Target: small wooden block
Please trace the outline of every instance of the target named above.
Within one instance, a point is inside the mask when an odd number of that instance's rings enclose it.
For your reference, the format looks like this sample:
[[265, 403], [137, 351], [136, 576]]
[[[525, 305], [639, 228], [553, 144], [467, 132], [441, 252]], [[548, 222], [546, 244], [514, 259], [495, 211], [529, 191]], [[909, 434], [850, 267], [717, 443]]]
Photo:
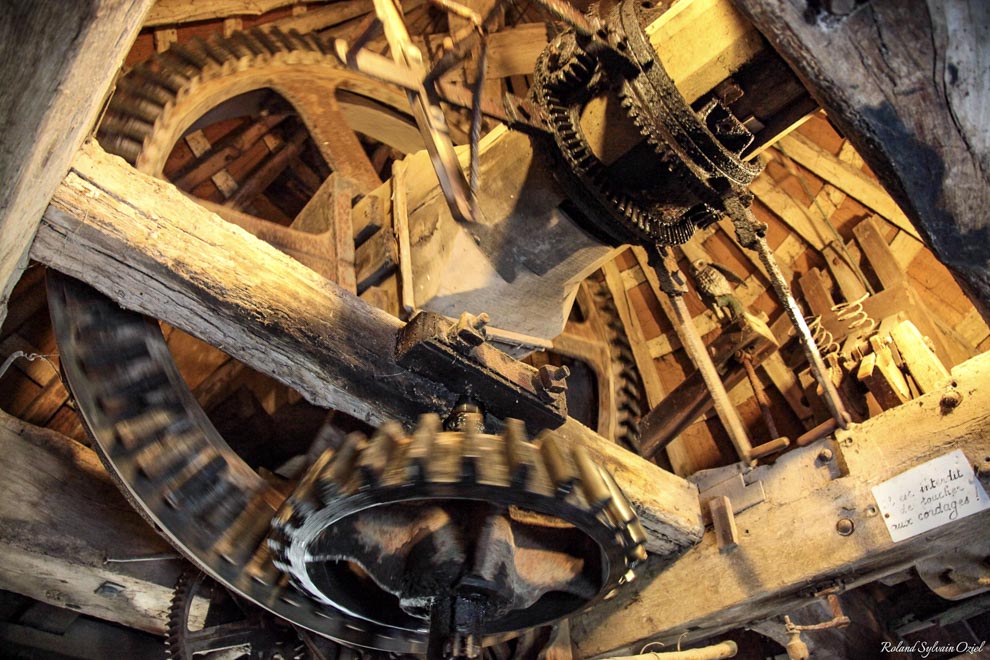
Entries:
[[731, 502], [728, 497], [723, 495], [710, 500], [709, 506], [719, 550], [723, 554], [733, 551], [739, 545], [739, 537]]

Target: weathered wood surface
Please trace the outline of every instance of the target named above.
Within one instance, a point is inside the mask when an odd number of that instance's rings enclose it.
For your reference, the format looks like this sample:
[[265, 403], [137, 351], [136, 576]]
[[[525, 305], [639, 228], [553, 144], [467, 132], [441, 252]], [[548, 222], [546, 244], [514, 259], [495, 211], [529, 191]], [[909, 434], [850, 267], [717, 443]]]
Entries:
[[[164, 555], [175, 556], [175, 552], [123, 498], [93, 451], [53, 431], [28, 425], [0, 411], [0, 450], [4, 458], [4, 477], [0, 482], [0, 588], [20, 593], [44, 602], [159, 634], [163, 633], [172, 589], [183, 564], [178, 560], [128, 562], [106, 561]], [[119, 593], [98, 590], [106, 581], [121, 586]]]
[[[367, 304], [259, 240], [197, 205], [168, 183], [140, 173], [90, 142], [81, 150], [70, 173], [54, 197], [31, 253], [34, 258], [90, 284], [126, 307], [163, 319], [292, 387], [315, 404], [337, 409], [375, 423], [392, 417], [410, 423], [421, 412], [450, 410], [456, 393], [398, 366], [393, 353], [401, 321]], [[567, 441], [584, 443], [597, 461], [609, 466], [639, 512], [651, 538], [649, 549], [668, 554], [693, 544], [700, 535], [700, 508], [692, 485], [617, 447], [571, 419], [558, 430]]]
[[[990, 512], [982, 512], [896, 544], [892, 541], [870, 491], [872, 487], [926, 461], [959, 448], [964, 451], [971, 464], [985, 466], [990, 446], [990, 354], [984, 354], [956, 367], [951, 373], [961, 400], [955, 409], [942, 406], [943, 390], [932, 392], [839, 433], [835, 442], [824, 440], [786, 454], [772, 466], [759, 466], [746, 481], [762, 481], [767, 500], [735, 515], [742, 539], [733, 554], [720, 554], [714, 533], [708, 531], [700, 545], [668, 568], [656, 560], [626, 592], [572, 622], [574, 636], [583, 657], [638, 648], [648, 639], [672, 643], [697, 640], [802, 607], [811, 601], [814, 593], [835, 586], [846, 590], [898, 571], [917, 562], [962, 547], [984, 548], [990, 544]], [[852, 535], [842, 536], [835, 530], [839, 518], [849, 518], [855, 526]], [[835, 456], [826, 461], [819, 455], [828, 448]]]
[[[321, 0], [213, 0], [206, 2], [199, 0], [157, 0], [144, 21], [145, 26], [177, 25], [185, 23], [237, 16], [257, 16], [273, 10], [301, 3], [313, 3]], [[338, 3], [348, 5], [354, 3], [352, 2]]]
[[736, 0], [739, 7], [794, 68], [829, 114], [829, 118], [850, 140], [941, 261], [947, 265], [978, 302], [985, 318], [990, 312], [990, 221], [985, 211], [990, 204], [990, 138], [986, 128], [990, 106], [990, 6], [982, 0], [916, 0], [858, 4], [849, 16], [833, 16], [823, 12], [810, 21], [804, 4], [784, 0]]
[[73, 156], [98, 115], [107, 91], [153, 0], [100, 0], [88, 2], [46, 3], [33, 0], [6, 1], [0, 15], [0, 99], [0, 128], [3, 147], [0, 151], [0, 324], [5, 317], [8, 296], [27, 263], [29, 246], [51, 194], [67, 172]]

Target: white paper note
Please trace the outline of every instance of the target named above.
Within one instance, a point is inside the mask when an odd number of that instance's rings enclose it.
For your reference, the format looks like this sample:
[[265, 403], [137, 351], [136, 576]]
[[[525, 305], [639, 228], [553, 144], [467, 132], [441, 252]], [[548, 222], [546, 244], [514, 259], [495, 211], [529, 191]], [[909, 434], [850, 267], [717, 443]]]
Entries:
[[892, 538], [896, 542], [924, 533], [990, 507], [990, 500], [981, 484], [976, 478], [972, 467], [960, 449], [927, 462], [892, 478], [871, 489]]

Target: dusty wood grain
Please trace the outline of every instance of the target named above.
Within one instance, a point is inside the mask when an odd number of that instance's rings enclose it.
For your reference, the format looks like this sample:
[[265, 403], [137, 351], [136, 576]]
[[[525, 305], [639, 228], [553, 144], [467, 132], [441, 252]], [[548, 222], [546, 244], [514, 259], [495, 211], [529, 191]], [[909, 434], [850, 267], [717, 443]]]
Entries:
[[[130, 506], [107, 475], [95, 453], [84, 446], [53, 431], [31, 426], [0, 411], [0, 449], [4, 457], [4, 479], [0, 481], [0, 551], [5, 559], [0, 564], [0, 587], [61, 607], [69, 607], [97, 617], [156, 633], [163, 633], [172, 586], [182, 565], [177, 561], [128, 563], [106, 562], [107, 558], [124, 558], [175, 553]], [[115, 596], [95, 593], [105, 580], [123, 586], [123, 591]]]
[[[750, 477], [763, 482], [768, 500], [735, 515], [741, 538], [738, 548], [730, 555], [720, 554], [714, 533], [707, 532], [702, 544], [669, 568], [655, 562], [651, 574], [640, 576], [629, 591], [572, 621], [572, 629], [582, 657], [640, 648], [648, 640], [689, 643], [764, 618], [791, 611], [813, 601], [813, 593], [836, 585], [847, 590], [905, 568], [920, 560], [969, 543], [983, 549], [990, 541], [987, 533], [990, 511], [974, 515], [905, 541], [893, 543], [869, 489], [876, 485], [936, 456], [961, 448], [972, 464], [982, 464], [990, 449], [990, 355], [982, 355], [958, 366], [952, 373], [962, 400], [952, 412], [943, 412], [940, 392], [933, 392], [840, 433], [836, 444], [821, 442], [787, 453], [773, 466], [760, 466]], [[836, 522], [845, 516], [854, 522], [854, 533], [843, 537], [836, 532]], [[824, 465], [817, 455], [826, 447], [839, 454]], [[838, 465], [845, 465], [848, 473], [838, 478]]]
[[300, 2], [316, 2], [321, 0], [211, 0], [207, 3], [200, 0], [157, 0], [145, 19], [144, 25], [148, 27], [164, 25], [180, 25], [185, 23], [237, 16], [256, 16], [283, 7], [291, 6]]
[[[237, 227], [224, 222], [183, 195], [171, 185], [135, 171], [118, 158], [109, 156], [91, 141], [81, 151], [49, 210], [31, 254], [34, 258], [89, 283], [125, 306], [163, 319], [297, 390], [312, 403], [340, 410], [375, 423], [391, 418], [410, 423], [422, 412], [450, 410], [456, 394], [398, 366], [393, 356], [400, 320], [374, 308]], [[650, 536], [648, 547], [659, 553], [675, 553], [693, 544], [700, 535], [700, 507], [692, 485], [625, 451], [571, 419], [557, 431], [569, 441], [584, 443], [595, 460], [610, 467], [636, 508]]]
[[0, 151], [0, 324], [5, 316], [8, 296], [27, 263], [29, 246], [50, 197], [68, 170], [73, 155], [96, 120], [110, 84], [141, 25], [141, 21], [153, 0], [101, 0], [88, 2], [46, 3], [29, 0], [6, 2], [0, 14], [0, 101], [3, 147]]

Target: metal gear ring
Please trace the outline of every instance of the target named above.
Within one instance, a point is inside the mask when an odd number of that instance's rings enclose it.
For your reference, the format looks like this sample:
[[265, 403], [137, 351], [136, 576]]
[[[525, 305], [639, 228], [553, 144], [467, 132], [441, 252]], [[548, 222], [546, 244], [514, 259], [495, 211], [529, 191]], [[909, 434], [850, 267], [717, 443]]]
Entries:
[[[276, 515], [269, 543], [277, 565], [300, 589], [321, 602], [379, 623], [427, 633], [432, 604], [439, 598], [484, 602], [484, 615], [473, 624], [477, 629], [456, 632], [475, 635], [485, 645], [522, 629], [549, 623], [578, 611], [625, 581], [631, 566], [644, 557], [645, 535], [627, 500], [606, 471], [594, 464], [581, 448], [566, 450], [552, 432], [544, 432], [534, 443], [526, 441], [523, 424], [510, 419], [501, 437], [477, 432], [478, 425], [467, 421], [464, 431], [441, 432], [437, 415], [424, 415], [413, 435], [407, 438], [397, 424], [385, 425], [370, 440], [353, 433], [337, 451], [329, 450], [318, 459]], [[355, 572], [366, 577], [360, 599], [354, 598]], [[553, 544], [546, 541], [547, 535], [559, 537]], [[376, 586], [384, 593], [373, 597]]]

